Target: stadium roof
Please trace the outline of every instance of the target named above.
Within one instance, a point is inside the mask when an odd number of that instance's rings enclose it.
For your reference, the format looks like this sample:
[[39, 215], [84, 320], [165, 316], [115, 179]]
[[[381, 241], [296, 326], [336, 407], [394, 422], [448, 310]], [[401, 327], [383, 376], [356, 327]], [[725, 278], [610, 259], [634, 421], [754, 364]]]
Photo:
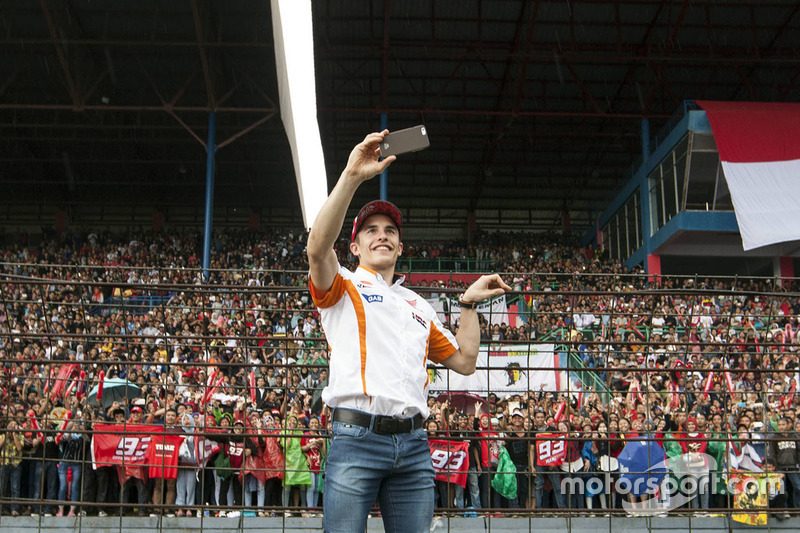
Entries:
[[[546, 1], [328, 0], [313, 3], [319, 120], [330, 185], [334, 183], [353, 144], [380, 125], [380, 113], [387, 113], [390, 130], [425, 123], [433, 145], [429, 150], [405, 157], [390, 169], [389, 198], [409, 212], [409, 224], [437, 221], [461, 228], [473, 217], [480, 226], [506, 222], [539, 229], [561, 228], [563, 213], [568, 212], [573, 229], [587, 229], [642, 155], [642, 118], [647, 118], [653, 137], [686, 99], [800, 101], [800, 3], [777, 1]], [[0, 193], [6, 202], [73, 210], [85, 205], [138, 205], [164, 211], [179, 205], [203, 207], [208, 111], [217, 110], [218, 142], [215, 207], [260, 210], [267, 218], [272, 210], [300, 211], [289, 148], [279, 116], [270, 8], [267, 1], [141, 0], [18, 0], [2, 3], [0, 49]], [[378, 182], [361, 188], [353, 205], [378, 197]]]

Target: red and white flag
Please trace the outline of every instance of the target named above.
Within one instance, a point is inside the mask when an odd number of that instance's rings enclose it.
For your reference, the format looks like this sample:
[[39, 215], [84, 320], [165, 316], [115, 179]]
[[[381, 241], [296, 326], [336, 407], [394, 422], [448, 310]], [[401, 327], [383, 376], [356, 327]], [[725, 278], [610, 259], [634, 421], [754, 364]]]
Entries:
[[772, 244], [800, 239], [800, 103], [730, 102], [696, 101], [706, 112], [712, 129], [732, 201], [742, 240], [744, 251]]

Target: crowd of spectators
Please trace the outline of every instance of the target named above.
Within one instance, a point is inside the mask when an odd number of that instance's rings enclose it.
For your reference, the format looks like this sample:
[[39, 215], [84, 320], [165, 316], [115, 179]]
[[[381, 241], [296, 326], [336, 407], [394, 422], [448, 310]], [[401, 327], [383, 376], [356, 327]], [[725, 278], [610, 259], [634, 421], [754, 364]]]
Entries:
[[[198, 233], [83, 234], [52, 236], [35, 245], [25, 239], [0, 249], [1, 286], [0, 345], [3, 432], [0, 436], [0, 511], [10, 513], [55, 514], [98, 513], [231, 514], [318, 513], [324, 493], [326, 427], [331, 415], [319, 396], [327, 381], [328, 347], [307, 291], [304, 231], [256, 232], [226, 232], [215, 237], [209, 271], [201, 270], [202, 236]], [[652, 437], [671, 454], [694, 449], [695, 441], [722, 459], [719, 473], [749, 453], [755, 467], [771, 464], [784, 473], [791, 498], [779, 505], [800, 508], [799, 456], [786, 451], [800, 425], [797, 387], [800, 300], [788, 288], [770, 280], [656, 277], [626, 271], [618, 262], [563, 237], [520, 234], [486, 234], [472, 244], [406, 242], [404, 257], [469, 259], [509, 279], [519, 314], [509, 323], [481, 322], [484, 344], [553, 342], [573, 368], [570, 391], [531, 390], [511, 395], [490, 393], [480, 405], [456, 408], [431, 396], [430, 436], [470, 444], [468, 486], [437, 481], [436, 496], [439, 508], [575, 508], [620, 506], [611, 489], [590, 495], [561, 494], [562, 478], [599, 473], [601, 456], [618, 457], [627, 441]], [[181, 456], [176, 479], [151, 478], [133, 469], [91, 465], [90, 442], [98, 424], [156, 424], [199, 442], [219, 444], [203, 456], [193, 442]], [[579, 463], [578, 474], [536, 464], [536, 433], [565, 435], [570, 463]], [[517, 470], [517, 498], [504, 498], [492, 489], [494, 442], [503, 444]], [[124, 379], [136, 385], [136, 398], [107, 403], [92, 395], [103, 377]], [[418, 289], [433, 296], [457, 292], [461, 285], [444, 274], [439, 282], [420, 282]], [[731, 496], [723, 491], [690, 500], [699, 508], [732, 507]], [[337, 249], [345, 265], [354, 267], [343, 239]], [[55, 386], [63, 369], [71, 372]]]

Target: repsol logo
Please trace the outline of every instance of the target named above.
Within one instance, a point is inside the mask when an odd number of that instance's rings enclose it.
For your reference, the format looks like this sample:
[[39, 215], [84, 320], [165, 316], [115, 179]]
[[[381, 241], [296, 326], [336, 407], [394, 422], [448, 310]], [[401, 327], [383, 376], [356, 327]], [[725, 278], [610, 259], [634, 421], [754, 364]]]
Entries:
[[381, 302], [383, 301], [383, 296], [375, 294], [362, 294], [362, 295], [368, 303]]

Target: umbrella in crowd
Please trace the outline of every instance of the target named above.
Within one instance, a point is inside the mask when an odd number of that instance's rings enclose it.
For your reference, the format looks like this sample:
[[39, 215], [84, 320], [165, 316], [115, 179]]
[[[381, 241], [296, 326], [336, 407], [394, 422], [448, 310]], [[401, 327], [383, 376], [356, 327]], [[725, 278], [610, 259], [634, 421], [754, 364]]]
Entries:
[[477, 395], [466, 392], [445, 392], [436, 397], [436, 401], [439, 402], [449, 401], [451, 409], [469, 414], [475, 414], [475, 406], [478, 402], [481, 406], [482, 413], [488, 413], [488, 404], [487, 400]]
[[[102, 381], [102, 389], [99, 384], [92, 389], [89, 394], [88, 399], [91, 405], [97, 406], [101, 404], [104, 409], [108, 408], [116, 401], [121, 403], [125, 399], [131, 400], [139, 397], [141, 392], [139, 387], [135, 384], [125, 379], [119, 378], [107, 378]], [[99, 390], [102, 390], [100, 401], [97, 398]]]
[[654, 439], [638, 440], [628, 442], [618, 457], [620, 475], [620, 479], [627, 479], [630, 483], [630, 491], [632, 495], [637, 496], [656, 492], [652, 490], [661, 483], [667, 471], [666, 456], [663, 448]]

